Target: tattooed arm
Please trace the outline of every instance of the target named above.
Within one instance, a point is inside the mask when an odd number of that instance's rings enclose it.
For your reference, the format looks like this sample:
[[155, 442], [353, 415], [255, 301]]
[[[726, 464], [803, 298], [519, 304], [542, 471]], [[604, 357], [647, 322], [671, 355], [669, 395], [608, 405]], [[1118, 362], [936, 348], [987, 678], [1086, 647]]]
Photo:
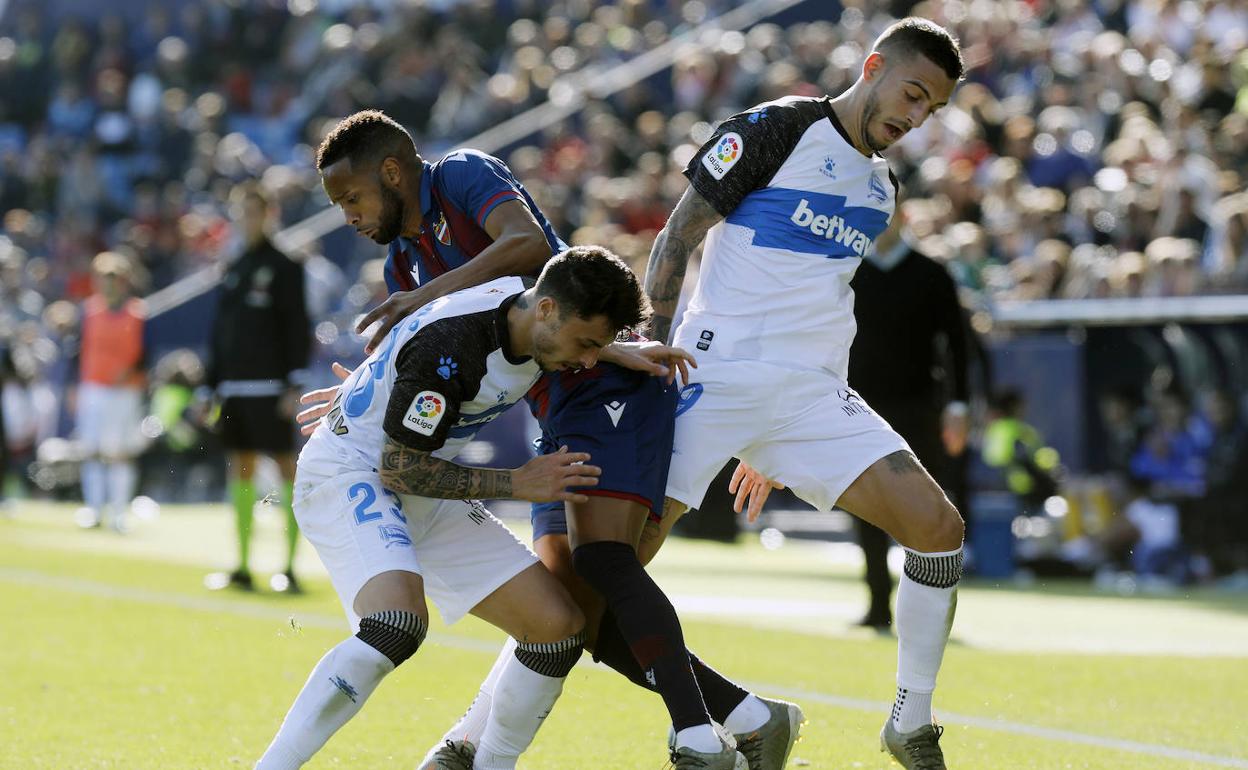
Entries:
[[432, 453], [405, 446], [387, 437], [383, 451], [379, 473], [384, 486], [398, 493], [440, 499], [487, 499], [510, 498], [513, 494], [512, 471], [505, 470], [467, 467], [436, 457]]
[[646, 272], [644, 288], [651, 301], [654, 310], [648, 336], [663, 343], [669, 340], [672, 322], [678, 303], [691, 252], [703, 239], [707, 231], [724, 217], [690, 185], [679, 201], [666, 225], [656, 238]]
[[387, 436], [383, 450], [379, 475], [384, 486], [397, 493], [437, 499], [490, 499], [511, 498], [540, 502], [559, 500], [586, 503], [587, 496], [568, 491], [570, 487], [594, 486], [601, 471], [599, 467], [583, 464], [591, 458], [587, 453], [568, 453], [565, 446], [558, 452], [535, 457], [523, 466], [514, 470], [467, 467], [435, 456], [431, 452], [408, 447]]

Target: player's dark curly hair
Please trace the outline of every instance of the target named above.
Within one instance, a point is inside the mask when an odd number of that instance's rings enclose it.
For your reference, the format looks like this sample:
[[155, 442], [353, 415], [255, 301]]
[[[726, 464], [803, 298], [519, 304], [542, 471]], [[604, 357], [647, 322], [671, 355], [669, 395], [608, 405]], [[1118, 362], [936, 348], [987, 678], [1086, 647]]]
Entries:
[[872, 50], [886, 53], [893, 52], [908, 56], [921, 54], [940, 67], [951, 80], [960, 81], [964, 75], [964, 66], [958, 41], [943, 27], [927, 19], [916, 17], [907, 17], [889, 26], [876, 40]]
[[394, 157], [406, 161], [414, 161], [417, 157], [414, 140], [404, 127], [380, 110], [366, 110], [355, 113], [340, 121], [321, 143], [317, 153], [317, 169], [321, 171], [342, 159], [348, 159], [353, 167], [358, 164], [377, 165], [386, 157]]
[[652, 312], [650, 304], [634, 272], [618, 257], [605, 248], [597, 246], [577, 246], [560, 253], [547, 262], [535, 286], [537, 295], [551, 297], [558, 303], [562, 318], [571, 313], [583, 319], [604, 314], [615, 332], [641, 324], [649, 318]]

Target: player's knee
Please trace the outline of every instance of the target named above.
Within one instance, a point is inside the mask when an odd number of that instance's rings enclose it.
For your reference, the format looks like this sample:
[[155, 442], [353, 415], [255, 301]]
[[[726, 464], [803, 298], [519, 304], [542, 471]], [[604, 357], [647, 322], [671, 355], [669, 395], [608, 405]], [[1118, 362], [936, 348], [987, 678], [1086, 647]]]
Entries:
[[956, 550], [961, 547], [964, 534], [964, 522], [955, 507], [942, 495], [938, 501], [934, 501], [925, 519], [926, 525], [921, 536], [921, 547], [915, 549], [925, 552], [940, 552]]
[[957, 510], [944, 495], [939, 493], [932, 496], [921, 505], [909, 511], [904, 518], [907, 524], [897, 538], [899, 544], [916, 551], [926, 553], [952, 551], [961, 547], [964, 531], [964, 523]]
[[642, 568], [634, 549], [626, 543], [611, 541], [599, 541], [578, 546], [572, 553], [573, 565], [576, 571], [584, 580], [609, 599], [618, 587], [628, 584]]
[[544, 609], [540, 617], [525, 631], [524, 636], [526, 640], [538, 643], [552, 643], [576, 636], [582, 637], [586, 622], [584, 613], [565, 592], [561, 592], [561, 599], [557, 601], [548, 601], [544, 603]]
[[936, 527], [938, 538], [937, 550], [944, 551], [956, 550], [962, 546], [965, 532], [965, 524], [958, 510], [947, 499], [943, 499], [938, 507], [938, 523]]
[[375, 613], [361, 619], [359, 630], [355, 636], [384, 655], [397, 667], [417, 652], [423, 642], [427, 632], [427, 623], [416, 613], [401, 610], [389, 610]]

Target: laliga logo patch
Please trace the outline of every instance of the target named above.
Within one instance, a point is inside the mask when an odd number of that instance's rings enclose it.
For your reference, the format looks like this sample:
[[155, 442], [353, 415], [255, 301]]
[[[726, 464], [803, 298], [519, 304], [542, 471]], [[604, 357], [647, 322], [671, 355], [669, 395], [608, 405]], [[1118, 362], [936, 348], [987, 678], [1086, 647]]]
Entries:
[[403, 424], [411, 430], [422, 435], [431, 436], [439, 425], [445, 413], [445, 398], [442, 394], [432, 391], [422, 391], [414, 399], [404, 417]]
[[439, 220], [434, 229], [434, 234], [438, 242], [444, 245], [450, 245], [451, 239], [449, 231], [449, 227], [444, 214], [440, 214]]
[[713, 178], [718, 180], [723, 178], [730, 168], [739, 160], [743, 153], [744, 144], [739, 134], [732, 131], [723, 135], [712, 149], [703, 155], [702, 162]]

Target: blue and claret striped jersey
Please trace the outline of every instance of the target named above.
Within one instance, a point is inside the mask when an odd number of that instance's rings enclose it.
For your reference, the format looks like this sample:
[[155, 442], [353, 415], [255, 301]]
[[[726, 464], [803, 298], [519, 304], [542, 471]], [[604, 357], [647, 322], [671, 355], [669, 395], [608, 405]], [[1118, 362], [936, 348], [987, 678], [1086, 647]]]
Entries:
[[761, 105], [725, 120], [684, 169], [692, 188], [726, 218], [708, 231], [697, 287], [675, 337], [675, 343], [697, 354], [721, 358], [764, 360], [798, 367], [827, 369], [845, 378], [855, 326], [850, 278], [890, 221], [896, 200], [896, 184], [882, 156], [865, 157], [854, 148], [834, 112], [829, 98], [790, 97]]
[[545, 233], [553, 254], [568, 248], [557, 235], [528, 193], [503, 162], [489, 155], [470, 149], [457, 149], [433, 164], [424, 160], [420, 196], [423, 224], [422, 233], [415, 239], [400, 237], [390, 243], [385, 266], [385, 281], [390, 292], [411, 290], [448, 271], [457, 268], [481, 252], [493, 242], [484, 227], [488, 215], [499, 205], [510, 200], [523, 200]]

